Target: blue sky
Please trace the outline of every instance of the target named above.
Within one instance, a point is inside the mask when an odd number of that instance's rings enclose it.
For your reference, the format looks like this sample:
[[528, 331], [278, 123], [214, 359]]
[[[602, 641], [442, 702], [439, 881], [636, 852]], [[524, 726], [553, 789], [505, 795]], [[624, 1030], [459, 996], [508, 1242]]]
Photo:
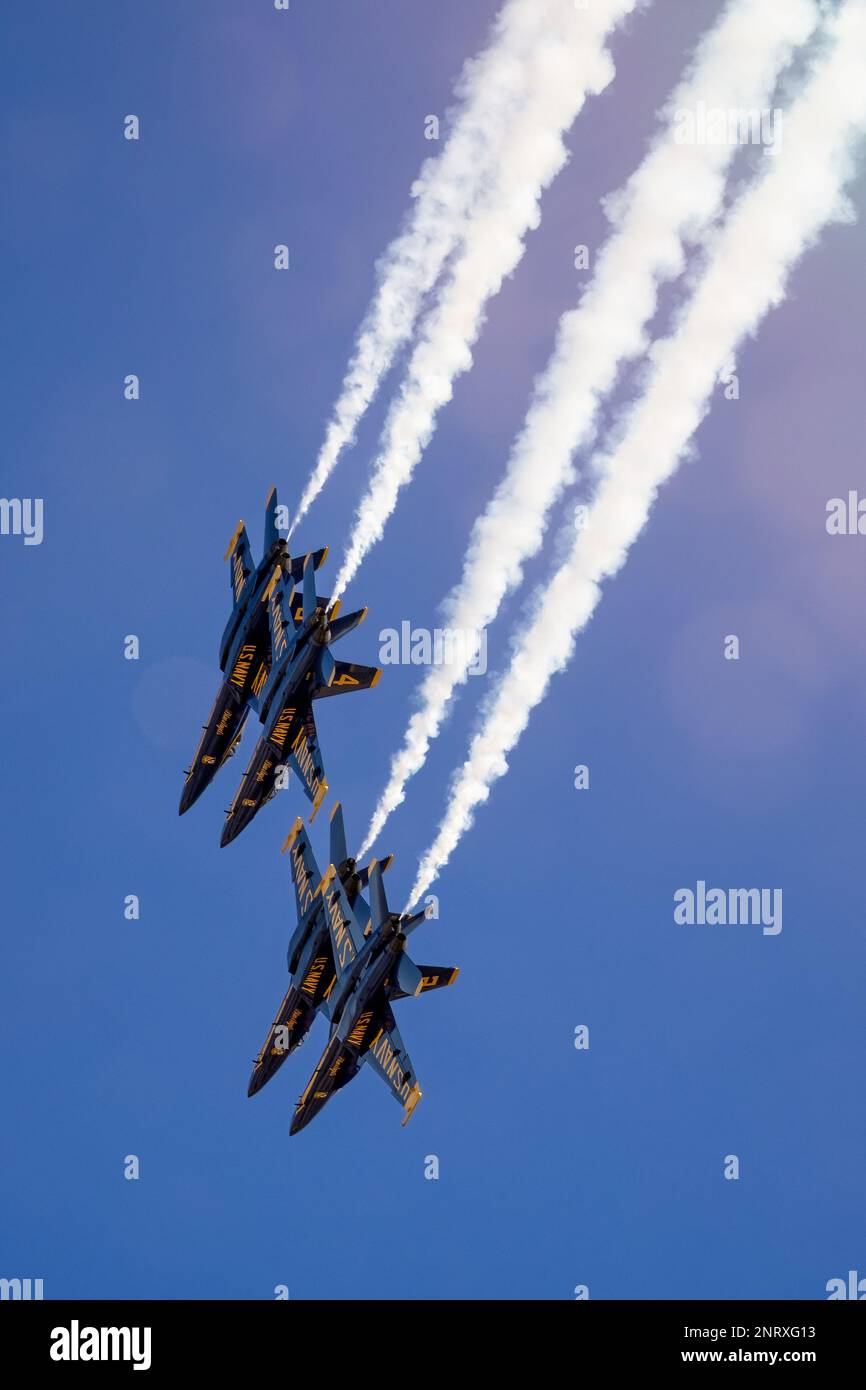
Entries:
[[[412, 939], [415, 958], [461, 966], [455, 989], [401, 1006], [398, 1019], [425, 1093], [410, 1125], [366, 1070], [298, 1139], [288, 1140], [290, 1114], [326, 1038], [323, 1024], [258, 1097], [246, 1099], [248, 1072], [285, 987], [285, 948], [294, 923], [283, 837], [304, 804], [295, 785], [224, 851], [219, 830], [251, 743], [187, 817], [176, 816], [182, 776], [213, 695], [229, 591], [222, 553], [240, 515], [258, 548], [267, 487], [292, 501], [306, 480], [373, 284], [373, 265], [397, 229], [422, 158], [425, 115], [445, 112], [461, 61], [480, 47], [495, 4], [293, 3], [290, 13], [223, 0], [36, 7], [12, 0], [1, 131], [9, 195], [1, 221], [8, 286], [3, 496], [45, 498], [44, 544], [0, 537], [4, 637], [3, 1074], [1, 1275], [44, 1278], [46, 1297], [268, 1298], [284, 1283], [293, 1297], [569, 1298], [584, 1283], [593, 1298], [823, 1297], [827, 1279], [866, 1267], [864, 1219], [862, 811], [866, 538], [826, 535], [826, 499], [866, 487], [862, 442], [863, 224], [833, 227], [795, 271], [789, 297], [739, 358], [740, 400], [718, 399], [690, 460], [664, 490], [647, 529], [437, 886], [441, 916]], [[346, 596], [371, 616], [339, 655], [375, 663], [381, 628], [435, 624], [437, 605], [457, 577], [471, 524], [496, 482], [562, 311], [578, 299], [574, 243], [599, 244], [605, 225], [599, 201], [633, 170], [692, 45], [720, 7], [706, 0], [658, 0], [615, 40], [616, 81], [583, 111], [520, 268], [491, 306], [477, 352], [387, 533]], [[374, 693], [324, 705], [318, 718], [330, 781], [355, 839], [363, 832], [410, 708], [418, 669], [389, 666]], [[449, 774], [463, 756], [478, 696], [507, 659], [509, 631], [550, 563], [544, 557], [489, 636], [490, 676], [472, 682], [378, 849], [396, 852], [390, 891], [400, 902], [442, 811]], [[784, 930], [675, 926], [672, 894], [697, 882], [784, 889]], [[304, 549], [330, 542], [333, 574], [378, 436], [388, 390], [297, 538]], [[741, 661], [721, 660], [723, 635], [740, 634]], [[141, 141], [122, 140], [126, 113], [141, 115]], [[126, 373], [141, 376], [141, 401], [122, 400]], [[292, 249], [288, 274], [271, 267], [276, 242]], [[590, 765], [590, 790], [573, 790], [574, 764]], [[122, 659], [127, 633], [141, 638], [141, 661]], [[123, 920], [128, 893], [141, 896], [141, 920]], [[740, 1181], [723, 1180], [726, 1154], [741, 1158]], [[139, 1155], [140, 1181], [123, 1180], [126, 1154]], [[576, 1025], [590, 1027], [590, 1050], [574, 1050]], [[429, 1154], [439, 1156], [440, 1180], [423, 1178]]]

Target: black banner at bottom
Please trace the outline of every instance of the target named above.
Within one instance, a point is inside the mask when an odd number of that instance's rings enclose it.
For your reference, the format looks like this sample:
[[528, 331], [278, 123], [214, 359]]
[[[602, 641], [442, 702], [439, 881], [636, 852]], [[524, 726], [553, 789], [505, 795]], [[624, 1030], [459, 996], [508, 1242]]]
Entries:
[[[558, 1354], [592, 1358], [593, 1369], [665, 1371], [674, 1366], [729, 1365], [808, 1365], [824, 1373], [858, 1365], [866, 1326], [861, 1312], [840, 1302], [637, 1302], [435, 1302], [436, 1322], [425, 1327], [422, 1303], [333, 1302], [87, 1301], [5, 1302], [0, 1311], [3, 1363], [19, 1372], [98, 1375], [100, 1368], [159, 1376], [189, 1370], [227, 1374], [254, 1369], [257, 1374], [289, 1374], [301, 1353], [305, 1371], [313, 1371], [322, 1356], [322, 1371], [350, 1373], [354, 1356], [364, 1376], [375, 1374], [375, 1357], [382, 1356], [381, 1372], [389, 1377], [409, 1368], [416, 1379], [428, 1365], [432, 1376], [443, 1373], [442, 1341], [445, 1337], [471, 1354], [483, 1352], [487, 1363], [525, 1351], [536, 1358], [543, 1345], [545, 1363]], [[431, 1327], [435, 1328], [436, 1351], [426, 1346]]]

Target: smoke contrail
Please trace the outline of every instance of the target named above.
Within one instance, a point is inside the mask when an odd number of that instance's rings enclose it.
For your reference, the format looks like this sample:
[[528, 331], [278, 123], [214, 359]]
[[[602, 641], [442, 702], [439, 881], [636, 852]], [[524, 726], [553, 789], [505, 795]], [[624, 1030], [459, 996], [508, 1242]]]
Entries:
[[[685, 263], [684, 240], [699, 238], [723, 206], [727, 172], [736, 150], [734, 143], [678, 143], [679, 113], [705, 108], [751, 112], [764, 109], [795, 49], [809, 38], [820, 18], [814, 0], [796, 0], [780, 8], [776, 0], [731, 0], [716, 26], [703, 38], [685, 76], [665, 104], [666, 127], [626, 186], [608, 202], [615, 229], [598, 255], [596, 272], [578, 308], [561, 318], [554, 352], [535, 388], [527, 418], [511, 450], [504, 477], [474, 527], [460, 580], [444, 602], [444, 625], [466, 635], [480, 632], [494, 620], [505, 595], [520, 583], [523, 566], [540, 548], [549, 511], [573, 476], [572, 458], [593, 437], [600, 403], [615, 382], [620, 368], [646, 347], [645, 331], [657, 307], [659, 284], [680, 274]], [[467, 636], [457, 649], [460, 659], [429, 669], [421, 685], [418, 710], [412, 715], [359, 854], [365, 854], [405, 795], [406, 782], [422, 767], [456, 687], [466, 679], [473, 655]]]
[[646, 522], [660, 485], [672, 474], [707, 411], [719, 374], [745, 338], [755, 334], [765, 314], [783, 299], [791, 268], [831, 221], [854, 216], [843, 192], [854, 171], [856, 146], [866, 130], [866, 0], [849, 0], [828, 24], [829, 49], [816, 60], [802, 95], [787, 115], [783, 145], [767, 163], [763, 176], [741, 197], [711, 244], [709, 261], [672, 335], [652, 348], [646, 390], [628, 411], [619, 443], [600, 460], [601, 483], [589, 513], [589, 525], [576, 536], [570, 554], [540, 597], [538, 607], [451, 787], [448, 807], [433, 844], [423, 858], [409, 901], [415, 901], [432, 882], [471, 823], [475, 808], [488, 797], [492, 783], [507, 771], [507, 759], [554, 674], [566, 667], [578, 633], [587, 624], [601, 597], [600, 583], [618, 572]]
[[562, 136], [575, 119], [588, 93], [599, 93], [612, 79], [615, 72], [604, 42], [614, 28], [634, 7], [637, 0], [595, 0], [586, 10], [572, 6], [563, 11], [533, 55], [531, 90], [508, 141], [500, 141], [495, 177], [467, 221], [464, 237], [422, 328], [399, 393], [387, 417], [369, 485], [352, 524], [350, 544], [335, 583], [334, 594], [340, 596], [370, 548], [380, 539], [401, 487], [407, 483], [435, 427], [436, 413], [451, 397], [455, 378], [471, 366], [471, 351], [482, 325], [485, 305], [520, 261], [527, 231], [539, 223], [539, 197], [568, 159]]
[[450, 133], [439, 156], [426, 161], [411, 191], [415, 203], [402, 231], [386, 250], [378, 266], [378, 286], [362, 325], [317, 461], [305, 488], [290, 529], [292, 533], [326, 483], [343, 449], [352, 442], [358, 425], [400, 348], [409, 340], [421, 306], [460, 239], [469, 210], [485, 188], [499, 158], [501, 144], [526, 97], [533, 53], [558, 17], [572, 6], [571, 0], [506, 0], [494, 23], [486, 49], [465, 65], [455, 90], [458, 106], [450, 114]]

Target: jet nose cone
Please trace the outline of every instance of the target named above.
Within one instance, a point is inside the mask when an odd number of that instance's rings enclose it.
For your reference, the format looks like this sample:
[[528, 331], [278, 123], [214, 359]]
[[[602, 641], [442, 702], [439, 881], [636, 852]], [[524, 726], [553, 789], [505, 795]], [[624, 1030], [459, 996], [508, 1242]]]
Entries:
[[220, 847], [225, 847], [234, 839], [239, 832], [237, 825], [231, 820], [227, 820], [223, 827], [220, 840]]
[[179, 815], [185, 814], [197, 799], [200, 792], [196, 790], [191, 780], [184, 784], [179, 805]]
[[295, 1135], [303, 1129], [306, 1123], [304, 1116], [304, 1112], [296, 1110], [293, 1116], [290, 1127], [289, 1132], [290, 1137]]
[[251, 1097], [259, 1091], [263, 1084], [263, 1080], [262, 1073], [260, 1068], [255, 1068], [251, 1076], [248, 1086], [247, 1097]]

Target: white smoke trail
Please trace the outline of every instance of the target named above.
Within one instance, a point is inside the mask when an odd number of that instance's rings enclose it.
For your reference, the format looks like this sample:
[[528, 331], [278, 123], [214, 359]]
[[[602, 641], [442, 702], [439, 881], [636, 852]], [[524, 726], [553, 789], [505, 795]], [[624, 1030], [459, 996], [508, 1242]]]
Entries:
[[830, 48], [817, 59], [803, 93], [786, 117], [784, 142], [757, 183], [745, 192], [712, 242], [709, 261], [672, 335], [652, 348], [646, 389], [627, 414], [620, 442], [600, 460], [601, 480], [586, 529], [578, 533], [569, 556], [541, 596], [536, 615], [522, 639], [450, 790], [449, 804], [434, 841], [422, 860], [409, 901], [415, 902], [444, 866], [494, 781], [507, 771], [507, 759], [553, 676], [569, 662], [578, 632], [586, 625], [600, 600], [600, 583], [618, 572], [647, 520], [659, 488], [673, 472], [710, 405], [719, 374], [745, 338], [754, 335], [766, 313], [783, 299], [791, 268], [829, 222], [853, 216], [843, 192], [855, 169], [855, 148], [866, 130], [866, 0], [848, 0], [828, 25]]
[[423, 303], [463, 233], [468, 214], [494, 172], [501, 146], [526, 97], [533, 53], [554, 22], [573, 0], [507, 0], [496, 18], [486, 49], [466, 64], [455, 89], [458, 106], [449, 115], [450, 133], [439, 156], [426, 161], [411, 191], [415, 203], [403, 229], [387, 249], [377, 267], [378, 286], [364, 320], [315, 465], [301, 498], [289, 532], [290, 536], [331, 475], [344, 448], [353, 442], [357, 427], [400, 348], [408, 341]]
[[614, 28], [634, 7], [637, 0], [596, 0], [585, 10], [572, 6], [563, 11], [533, 55], [531, 91], [509, 141], [500, 142], [495, 178], [468, 220], [462, 246], [456, 254], [430, 313], [423, 324], [398, 396], [389, 412], [368, 487], [352, 524], [350, 544], [335, 583], [334, 594], [340, 596], [370, 549], [381, 537], [401, 487], [407, 483], [434, 429], [437, 412], [451, 397], [455, 378], [471, 366], [471, 351], [482, 325], [485, 305], [521, 260], [526, 232], [539, 223], [539, 198], [569, 157], [562, 138], [575, 119], [588, 93], [599, 93], [613, 78], [613, 66], [604, 42]]
[[[704, 37], [686, 74], [665, 105], [666, 125], [647, 156], [622, 190], [608, 201], [615, 229], [598, 255], [595, 275], [578, 308], [561, 319], [554, 353], [536, 387], [524, 426], [513, 445], [502, 481], [474, 527], [460, 581], [444, 602], [444, 626], [466, 634], [480, 632], [493, 621], [505, 596], [521, 582], [523, 566], [540, 548], [549, 511], [573, 477], [572, 456], [593, 437], [599, 407], [624, 364], [646, 347], [646, 329], [657, 307], [659, 285], [683, 271], [685, 239], [700, 238], [723, 206], [727, 173], [737, 147], [732, 143], [679, 143], [680, 113], [698, 109], [764, 110], [795, 49], [807, 41], [820, 19], [814, 0], [796, 0], [780, 8], [776, 0], [731, 0], [715, 27]], [[403, 802], [407, 782], [423, 765], [431, 742], [438, 734], [455, 688], [466, 679], [473, 653], [464, 642], [459, 659], [429, 669], [421, 685], [418, 710], [412, 715], [359, 853], [365, 855], [392, 812]]]

